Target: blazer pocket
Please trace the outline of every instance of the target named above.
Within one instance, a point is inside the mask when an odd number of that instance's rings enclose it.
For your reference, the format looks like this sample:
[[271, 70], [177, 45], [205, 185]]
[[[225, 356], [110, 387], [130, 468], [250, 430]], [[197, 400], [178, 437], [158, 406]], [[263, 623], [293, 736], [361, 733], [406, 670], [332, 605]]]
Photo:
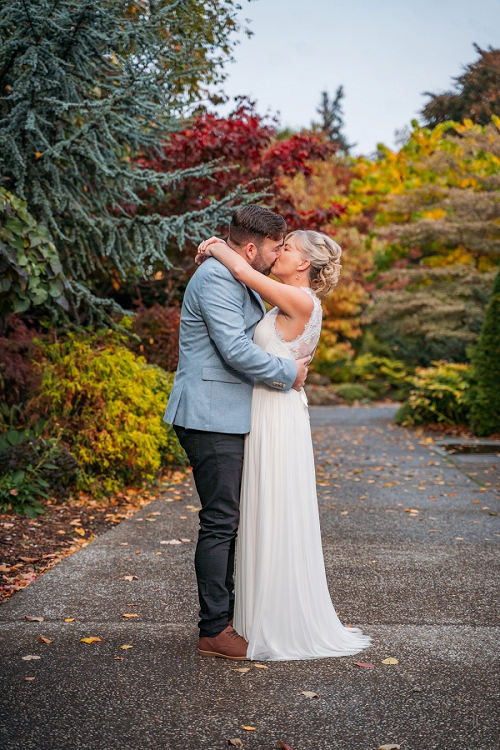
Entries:
[[232, 371], [220, 368], [212, 367], [204, 367], [202, 371], [202, 380], [209, 381], [215, 381], [236, 384], [242, 384], [242, 382], [235, 370]]

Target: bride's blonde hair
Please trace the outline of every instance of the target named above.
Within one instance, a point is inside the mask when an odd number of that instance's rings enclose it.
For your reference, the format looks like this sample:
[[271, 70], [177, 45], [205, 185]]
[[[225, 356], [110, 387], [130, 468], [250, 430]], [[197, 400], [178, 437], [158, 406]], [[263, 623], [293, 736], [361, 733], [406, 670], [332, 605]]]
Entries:
[[304, 258], [310, 261], [309, 276], [312, 290], [320, 297], [324, 297], [331, 293], [338, 282], [341, 270], [340, 260], [342, 253], [341, 247], [333, 240], [325, 234], [310, 230], [295, 230], [286, 236], [285, 241], [293, 239]]

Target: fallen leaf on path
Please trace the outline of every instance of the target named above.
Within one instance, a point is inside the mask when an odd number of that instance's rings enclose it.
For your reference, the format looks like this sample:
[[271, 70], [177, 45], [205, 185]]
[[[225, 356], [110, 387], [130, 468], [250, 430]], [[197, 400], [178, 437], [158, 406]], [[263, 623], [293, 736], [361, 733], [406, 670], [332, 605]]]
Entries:
[[51, 644], [52, 642], [52, 640], [44, 637], [42, 636], [38, 636], [38, 640], [46, 644]]
[[181, 538], [180, 541], [183, 542], [190, 542], [193, 540], [185, 538]]
[[355, 662], [354, 664], [359, 667], [366, 668], [374, 668], [375, 665], [371, 663], [359, 662]]
[[119, 543], [119, 546], [128, 546], [128, 543], [126, 542], [123, 542]]
[[25, 681], [31, 681], [35, 680], [35, 677], [24, 677]]
[[251, 726], [241, 725], [242, 728], [247, 731], [256, 731], [256, 728]]
[[176, 539], [172, 539], [174, 540], [162, 541], [160, 541], [160, 544], [171, 545], [176, 545], [181, 544], [180, 540]]
[[12, 523], [3, 522], [1, 525], [4, 529], [9, 529], [14, 527], [14, 524]]
[[127, 618], [134, 618], [138, 617], [138, 614], [136, 613], [126, 613], [122, 614], [122, 617]]
[[125, 575], [124, 577], [123, 575], [123, 580], [129, 581], [138, 580], [138, 577], [134, 575]]
[[397, 744], [386, 744], [379, 746], [378, 750], [400, 750], [401, 745]]
[[243, 744], [241, 740], [239, 738], [236, 738], [232, 739], [228, 739], [227, 741], [228, 745], [233, 746], [239, 748], [243, 748]]
[[231, 670], [240, 673], [247, 673], [251, 671], [251, 669], [247, 667], [248, 668], [234, 668]]
[[133, 647], [132, 644], [126, 644], [119, 647], [123, 650], [127, 650], [132, 648]]
[[301, 694], [308, 698], [319, 698], [319, 696], [316, 692], [308, 691], [301, 691]]
[[80, 642], [88, 644], [91, 644], [95, 642], [101, 642], [101, 639], [98, 637], [88, 637], [80, 639]]
[[38, 655], [27, 655], [22, 657], [22, 660], [28, 661], [33, 660], [38, 660], [42, 658]]
[[116, 655], [115, 660], [124, 660], [124, 657], [117, 656]]
[[64, 621], [68, 623], [71, 622], [73, 622], [75, 618], [66, 618]]
[[494, 512], [490, 511], [489, 514], [491, 516], [497, 516], [499, 515], [498, 512]]
[[387, 665], [395, 665], [399, 663], [398, 660], [392, 657], [389, 657], [385, 659], [380, 663]]
[[40, 559], [37, 557], [33, 558], [27, 557], [21, 557], [21, 555], [18, 559], [24, 562], [29, 563], [34, 563], [38, 561]]
[[284, 741], [279, 740], [278, 743], [279, 746], [285, 750], [292, 750], [292, 748], [288, 745], [283, 742]]
[[138, 549], [135, 553], [137, 555], [141, 553]]
[[262, 669], [269, 669], [269, 667], [261, 664], [255, 664], [253, 665], [255, 668]]
[[41, 622], [45, 619], [43, 617], [39, 616], [33, 616], [25, 615], [25, 619], [31, 622]]
[[10, 570], [10, 566], [8, 566], [2, 563], [1, 565], [0, 563], [0, 572], [9, 572]]
[[340, 515], [347, 515], [348, 513], [348, 511], [342, 511], [341, 510]]
[[85, 535], [85, 531], [83, 528], [79, 527], [80, 528], [75, 528], [74, 531], [78, 534], [83, 537]]
[[459, 540], [462, 541], [465, 539], [462, 537], [455, 537], [455, 540]]

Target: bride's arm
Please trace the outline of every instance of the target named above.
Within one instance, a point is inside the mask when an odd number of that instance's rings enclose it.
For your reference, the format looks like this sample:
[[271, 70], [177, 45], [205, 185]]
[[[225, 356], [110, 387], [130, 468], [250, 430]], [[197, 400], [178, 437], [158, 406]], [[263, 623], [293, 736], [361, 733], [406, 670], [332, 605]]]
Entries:
[[283, 284], [268, 277], [252, 268], [248, 263], [224, 242], [220, 241], [206, 245], [203, 252], [198, 252], [197, 262], [201, 262], [204, 258], [212, 256], [225, 265], [234, 277], [259, 294], [264, 300], [277, 307], [286, 315], [293, 318], [302, 317], [309, 318], [314, 305], [313, 300], [299, 288]]

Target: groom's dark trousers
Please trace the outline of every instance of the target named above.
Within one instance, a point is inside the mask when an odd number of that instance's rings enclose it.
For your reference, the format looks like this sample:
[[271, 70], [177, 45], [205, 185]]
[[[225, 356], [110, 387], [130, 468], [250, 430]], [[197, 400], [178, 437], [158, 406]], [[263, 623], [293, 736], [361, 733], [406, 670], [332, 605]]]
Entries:
[[236, 536], [239, 522], [239, 506], [244, 446], [244, 434], [230, 434], [189, 429], [174, 424], [175, 432], [191, 463], [195, 484], [201, 501], [199, 537], [196, 550], [195, 561], [200, 607], [200, 637], [215, 637], [225, 629], [233, 616], [234, 604], [234, 565]]

